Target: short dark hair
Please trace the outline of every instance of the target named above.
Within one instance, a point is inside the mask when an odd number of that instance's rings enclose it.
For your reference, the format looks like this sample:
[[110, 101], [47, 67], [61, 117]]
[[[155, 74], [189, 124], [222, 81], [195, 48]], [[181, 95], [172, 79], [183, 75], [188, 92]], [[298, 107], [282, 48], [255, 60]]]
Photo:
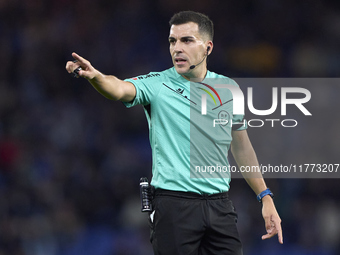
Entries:
[[201, 13], [192, 11], [182, 11], [173, 15], [169, 22], [170, 26], [175, 25], [179, 25], [191, 22], [198, 24], [199, 33], [208, 35], [209, 39], [213, 41], [214, 32], [213, 23], [209, 18], [209, 17]]

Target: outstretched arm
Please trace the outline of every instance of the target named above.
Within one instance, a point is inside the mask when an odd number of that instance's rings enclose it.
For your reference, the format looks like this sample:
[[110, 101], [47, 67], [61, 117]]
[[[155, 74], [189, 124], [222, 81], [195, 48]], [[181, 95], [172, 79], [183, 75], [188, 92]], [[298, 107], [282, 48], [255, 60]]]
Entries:
[[[243, 166], [255, 166], [259, 169], [258, 161], [254, 150], [247, 134], [246, 129], [241, 131], [232, 131], [232, 135], [233, 139], [231, 145], [231, 151], [233, 155], [236, 162], [240, 168]], [[281, 220], [278, 214], [276, 209], [272, 198], [268, 195], [263, 197], [262, 202], [263, 206], [262, 210], [262, 214], [265, 221], [265, 225], [267, 233], [261, 237], [264, 240], [272, 237], [277, 234], [278, 236], [278, 240], [282, 245], [283, 241], [283, 238], [281, 226]], [[257, 195], [263, 191], [267, 189], [267, 187], [260, 171], [256, 171], [254, 172], [242, 172], [243, 176], [249, 185]]]
[[66, 70], [71, 73], [80, 66], [83, 69], [79, 71], [79, 76], [87, 79], [97, 91], [107, 98], [113, 100], [119, 100], [125, 102], [130, 102], [134, 99], [136, 95], [136, 91], [135, 87], [132, 83], [121, 80], [114, 76], [110, 75], [105, 75], [100, 72], [92, 66], [90, 62], [82, 57], [75, 53], [72, 53], [72, 57], [77, 61], [68, 61], [66, 65]]

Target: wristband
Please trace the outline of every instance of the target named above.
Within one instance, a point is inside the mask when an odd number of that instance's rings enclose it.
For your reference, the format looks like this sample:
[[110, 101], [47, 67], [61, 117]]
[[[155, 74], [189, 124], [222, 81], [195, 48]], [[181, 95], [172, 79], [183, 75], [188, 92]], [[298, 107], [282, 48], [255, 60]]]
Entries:
[[[79, 78], [79, 71], [83, 69], [79, 66], [79, 67], [76, 68], [71, 74], [71, 76], [75, 78]], [[77, 63], [78, 61], [77, 60], [73, 60], [73, 63]]]
[[262, 202], [262, 198], [267, 195], [270, 195], [273, 199], [274, 195], [268, 187], [267, 189], [263, 191], [259, 194], [257, 196], [257, 200], [260, 202]]
[[83, 69], [79, 66], [79, 67], [74, 70], [71, 74], [74, 78], [79, 78], [79, 71]]

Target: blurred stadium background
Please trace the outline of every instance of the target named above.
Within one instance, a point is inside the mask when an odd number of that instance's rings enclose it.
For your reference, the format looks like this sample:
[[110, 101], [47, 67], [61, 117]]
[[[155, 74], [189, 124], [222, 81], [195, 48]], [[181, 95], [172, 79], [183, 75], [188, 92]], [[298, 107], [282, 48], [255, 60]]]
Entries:
[[[0, 0], [0, 255], [113, 255], [152, 254], [146, 218], [139, 210], [139, 177], [145, 176], [151, 177], [151, 157], [146, 119], [141, 107], [126, 109], [121, 103], [109, 101], [100, 95], [83, 79], [72, 79], [65, 70], [65, 65], [74, 51], [90, 60], [93, 65], [103, 72], [125, 78], [165, 69], [172, 66], [168, 51], [168, 21], [174, 12], [188, 9], [206, 13], [215, 23], [214, 51], [209, 60], [209, 69], [233, 78], [240, 77], [338, 77], [340, 68], [340, 1], [258, 0], [225, 1], [139, 0], [80, 0]], [[261, 241], [261, 235], [265, 232], [260, 205], [243, 179], [232, 180], [231, 196], [239, 213], [239, 229], [244, 245], [244, 254], [340, 255], [340, 187], [338, 179], [301, 179], [267, 179], [267, 184], [277, 194], [275, 201], [283, 221], [284, 245], [279, 245], [276, 239]], [[340, 91], [338, 86], [325, 86], [319, 85], [312, 93], [310, 105], [313, 116], [299, 128], [286, 131], [282, 128], [268, 129], [249, 128], [249, 132], [260, 161], [274, 164], [289, 163], [339, 163], [339, 127]], [[264, 100], [259, 93], [255, 100]]]

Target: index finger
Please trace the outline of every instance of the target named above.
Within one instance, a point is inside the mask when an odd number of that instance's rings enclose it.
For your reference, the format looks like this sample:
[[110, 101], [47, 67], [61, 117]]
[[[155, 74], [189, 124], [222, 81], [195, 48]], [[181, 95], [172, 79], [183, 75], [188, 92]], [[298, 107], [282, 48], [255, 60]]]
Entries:
[[282, 228], [280, 223], [278, 223], [278, 229], [277, 227], [278, 233], [278, 240], [280, 244], [283, 244], [283, 237]]
[[86, 61], [86, 59], [85, 59], [76, 53], [74, 51], [72, 54], [72, 57], [76, 60], [81, 63], [85, 63]]

